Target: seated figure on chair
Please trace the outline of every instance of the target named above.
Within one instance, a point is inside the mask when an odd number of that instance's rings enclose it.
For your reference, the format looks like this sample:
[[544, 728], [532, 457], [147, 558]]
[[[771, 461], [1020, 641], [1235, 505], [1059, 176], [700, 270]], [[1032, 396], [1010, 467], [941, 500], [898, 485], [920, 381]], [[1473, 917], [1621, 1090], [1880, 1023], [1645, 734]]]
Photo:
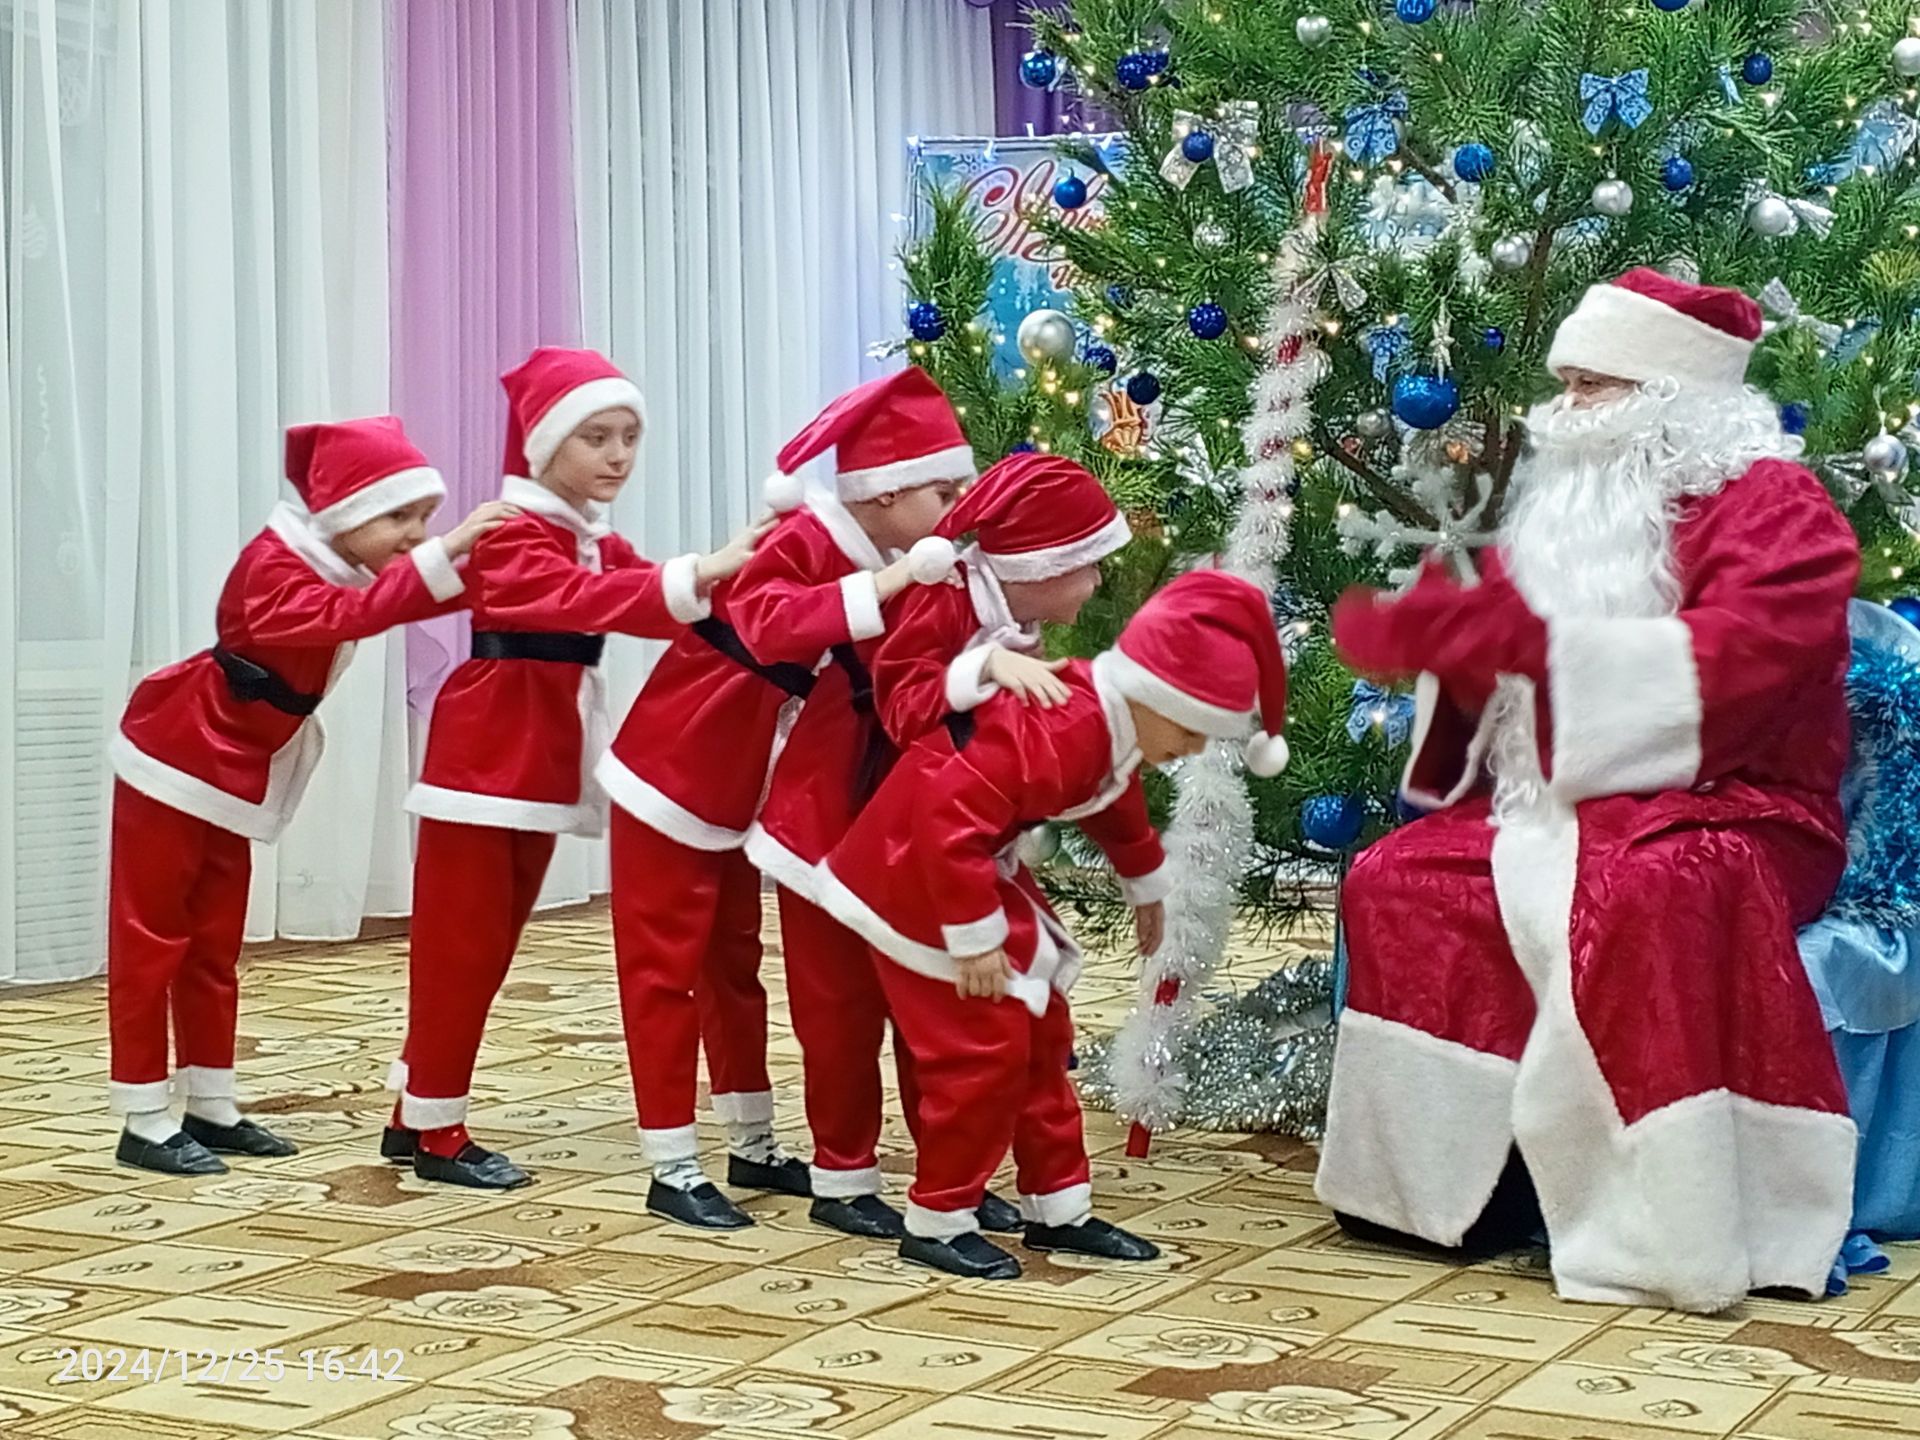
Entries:
[[1716, 1312], [1761, 1289], [1820, 1295], [1847, 1230], [1856, 1131], [1818, 1006], [1795, 951], [1795, 929], [1822, 913], [1847, 860], [1838, 786], [1847, 760], [1847, 606], [1860, 563], [1854, 533], [1780, 428], [1773, 404], [1743, 381], [1761, 318], [1749, 298], [1641, 270], [1591, 290], [1557, 333], [1548, 359], [1567, 391], [1528, 415], [1532, 452], [1520, 465], [1497, 549], [1482, 554], [1477, 583], [1463, 583], [1432, 561], [1403, 596], [1351, 595], [1334, 612], [1335, 642], [1355, 669], [1382, 678], [1420, 677], [1407, 797], [1430, 812], [1361, 854], [1345, 889], [1349, 977], [1317, 1191], [1355, 1233], [1488, 1253], [1546, 1231], [1557, 1290], [1566, 1299]]

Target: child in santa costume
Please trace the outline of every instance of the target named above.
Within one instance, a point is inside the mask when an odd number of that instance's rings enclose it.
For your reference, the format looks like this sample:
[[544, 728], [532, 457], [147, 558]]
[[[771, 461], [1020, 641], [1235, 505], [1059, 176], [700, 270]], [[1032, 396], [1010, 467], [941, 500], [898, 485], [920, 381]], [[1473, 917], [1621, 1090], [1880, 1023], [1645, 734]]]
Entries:
[[[214, 647], [149, 676], [134, 692], [110, 748], [115, 784], [110, 870], [108, 986], [112, 1105], [126, 1117], [116, 1156], [121, 1163], [173, 1174], [224, 1174], [219, 1154], [284, 1156], [296, 1147], [239, 1114], [235, 1101], [236, 966], [250, 884], [250, 842], [273, 843], [291, 818], [325, 744], [316, 708], [352, 656], [354, 642], [457, 603], [464, 585], [452, 562], [511, 512], [498, 504], [483, 505], [443, 539], [426, 539], [425, 526], [445, 493], [445, 485], [392, 416], [290, 428], [285, 471], [303, 503], [280, 503], [231, 570], [216, 608]], [[185, 1119], [176, 1124], [168, 1104], [176, 1082], [185, 1093]], [[168, 1014], [179, 1069], [168, 1070]]]
[[[1145, 603], [1113, 648], [1091, 662], [1071, 660], [1060, 674], [1069, 694], [1061, 704], [1041, 707], [998, 695], [926, 737], [907, 752], [821, 868], [820, 903], [872, 945], [891, 1012], [913, 1054], [920, 1094], [920, 1143], [900, 1254], [909, 1260], [972, 1278], [1012, 1278], [1019, 1262], [979, 1234], [974, 1211], [1010, 1145], [1015, 1157], [1027, 1247], [1123, 1259], [1152, 1259], [1156, 1247], [1091, 1215], [1090, 1171], [1066, 1060], [1074, 1037], [1066, 996], [1080, 967], [1079, 952], [1012, 848], [1022, 828], [1050, 819], [1075, 820], [1097, 837], [1123, 877], [1152, 875], [1164, 862], [1147, 814], [1137, 768], [1197, 752], [1208, 737], [1240, 734], [1257, 708], [1269, 732], [1278, 732], [1285, 711], [1285, 669], [1267, 598], [1253, 585], [1221, 571], [1181, 576]], [[1284, 741], [1268, 732], [1249, 744], [1249, 767], [1268, 775], [1285, 763]]]
[[749, 530], [713, 554], [651, 564], [610, 531], [600, 514], [629, 480], [643, 422], [640, 392], [609, 362], [593, 351], [541, 347], [502, 380], [510, 403], [502, 498], [522, 512], [476, 548], [468, 571], [473, 655], [447, 679], [433, 710], [423, 770], [407, 807], [422, 817], [416, 853], [407, 1041], [392, 1080], [402, 1092], [381, 1153], [412, 1162], [416, 1176], [481, 1188], [512, 1188], [530, 1179], [506, 1157], [473, 1143], [465, 1127], [472, 1073], [487, 1015], [532, 910], [559, 834], [596, 836], [605, 830], [606, 802], [591, 776], [610, 729], [599, 665], [606, 632], [670, 639], [710, 612], [710, 587], [745, 563], [760, 530]]
[[[1042, 704], [1064, 700], [1067, 690], [1052, 668], [1028, 653], [1039, 641], [1020, 627], [997, 580], [982, 574], [982, 545], [998, 547], [993, 560], [1013, 573], [1022, 614], [1071, 620], [1098, 581], [1097, 562], [1128, 542], [1129, 530], [1096, 477], [1063, 457], [1019, 453], [992, 466], [938, 525], [937, 537], [981, 536], [964, 558], [959, 585], [924, 586], [908, 591], [886, 609], [887, 633], [862, 640], [834, 674], [823, 674], [779, 756], [762, 811], [747, 840], [748, 855], [779, 883], [782, 937], [795, 1030], [805, 1061], [807, 1111], [814, 1142], [812, 1219], [850, 1234], [895, 1238], [905, 1234], [902, 1216], [882, 1199], [876, 1147], [881, 1121], [880, 1048], [886, 1026], [886, 1004], [866, 944], [817, 905], [817, 863], [837, 844], [901, 746], [936, 727], [951, 708], [969, 707], [1002, 688]], [[979, 1209], [979, 1224], [988, 1231], [1018, 1231], [1021, 1221], [1016, 1208], [989, 1193]], [[910, 1053], [896, 1038], [895, 1054], [908, 1129], [917, 1130], [917, 1094]], [[946, 670], [970, 645], [980, 648], [966, 663], [968, 694], [953, 703], [947, 698]], [[884, 730], [875, 704], [888, 712]]]
[[[675, 643], [651, 674], [598, 773], [616, 806], [612, 834], [614, 939], [642, 1147], [654, 1173], [647, 1208], [670, 1219], [706, 1228], [736, 1228], [752, 1222], [705, 1175], [695, 1155], [696, 1060], [704, 1042], [714, 1108], [728, 1129], [730, 1186], [809, 1195], [808, 1169], [777, 1146], [766, 1060], [766, 998], [759, 979], [761, 907], [759, 877], [742, 847], [765, 785], [783, 709], [815, 688], [867, 684], [853, 647], [882, 631], [881, 602], [917, 579], [939, 579], [952, 568], [952, 545], [926, 538], [973, 470], [972, 454], [944, 395], [923, 371], [910, 367], [842, 395], [783, 449], [768, 499], [787, 511], [747, 569], [715, 596], [715, 614]], [[833, 484], [802, 486], [790, 472], [833, 446], [839, 470]], [[816, 996], [804, 990], [794, 997], [795, 1027], [806, 1037], [817, 1032]], [[821, 793], [818, 804], [837, 808], [842, 797]]]

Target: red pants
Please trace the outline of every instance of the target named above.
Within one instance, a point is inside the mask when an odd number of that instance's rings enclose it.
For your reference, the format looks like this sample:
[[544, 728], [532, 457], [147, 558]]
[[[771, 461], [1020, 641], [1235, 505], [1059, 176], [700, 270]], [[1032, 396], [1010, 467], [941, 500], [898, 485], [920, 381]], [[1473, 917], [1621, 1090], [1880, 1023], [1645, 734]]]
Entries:
[[[779, 891], [780, 921], [792, 1025], [803, 1054], [806, 1113], [813, 1139], [812, 1185], [815, 1196], [843, 1199], [882, 1192], [877, 1150], [884, 1100], [879, 1060], [889, 1014], [872, 953], [862, 939], [811, 903], [783, 887]], [[902, 1104], [910, 1132], [918, 1139], [918, 1092], [912, 1055], [895, 1029], [894, 1057]]]
[[108, 940], [108, 1001], [111, 1044], [110, 1100], [120, 1112], [162, 1110], [169, 1104], [168, 1015], [171, 1009], [176, 1057], [188, 1096], [232, 1097], [238, 989], [235, 963], [242, 943], [250, 877], [250, 841], [183, 812], [117, 781], [112, 816]]
[[557, 837], [552, 834], [421, 819], [414, 872], [413, 915], [410, 930], [408, 1027], [402, 1067], [401, 1122], [416, 1129], [442, 1128], [464, 1122], [468, 1110], [472, 1076], [489, 1009], [505, 977], [551, 860]]
[[619, 992], [644, 1154], [649, 1163], [691, 1158], [696, 1152], [695, 1110], [697, 1057], [703, 1041], [715, 1113], [726, 1123], [772, 1121], [772, 1094], [767, 1069], [767, 998], [759, 979], [761, 907], [758, 872], [740, 850], [702, 851], [673, 840], [615, 807], [611, 824], [612, 912]]
[[912, 1054], [920, 1092], [917, 1166], [905, 1219], [910, 1234], [945, 1240], [978, 1228], [974, 1213], [1010, 1145], [1014, 1153], [1021, 1210], [1026, 1219], [1048, 1225], [1079, 1224], [1090, 1212], [1090, 1175], [1078, 1100], [1067, 1072], [1074, 1030], [1067, 1000], [1056, 992], [1041, 1019], [1016, 1000], [963, 999], [950, 981], [923, 976], [876, 952], [873, 959], [892, 1012]]

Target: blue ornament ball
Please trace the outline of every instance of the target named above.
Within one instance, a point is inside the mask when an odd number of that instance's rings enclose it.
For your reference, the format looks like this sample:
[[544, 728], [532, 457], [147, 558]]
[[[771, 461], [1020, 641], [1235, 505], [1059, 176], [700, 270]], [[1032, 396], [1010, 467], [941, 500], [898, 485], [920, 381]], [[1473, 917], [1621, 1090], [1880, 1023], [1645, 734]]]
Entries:
[[1496, 162], [1494, 153], [1488, 145], [1480, 142], [1470, 142], [1459, 146], [1454, 157], [1454, 170], [1461, 180], [1471, 183], [1482, 183], [1494, 173]]
[[1050, 52], [1039, 49], [1025, 53], [1020, 64], [1020, 78], [1023, 85], [1033, 89], [1048, 89], [1057, 81], [1060, 70], [1060, 59]]
[[1685, 190], [1693, 185], [1695, 177], [1694, 167], [1688, 159], [1682, 156], [1676, 155], [1669, 157], [1663, 164], [1661, 174], [1662, 183], [1668, 191], [1677, 193]]
[[1450, 378], [1432, 375], [1412, 374], [1400, 377], [1394, 384], [1392, 406], [1394, 414], [1407, 425], [1420, 430], [1435, 430], [1444, 425], [1457, 412], [1459, 401], [1457, 386]]
[[1130, 307], [1133, 298], [1130, 288], [1121, 283], [1113, 283], [1108, 286], [1105, 293], [1108, 303], [1117, 310], [1124, 310]]
[[1215, 146], [1214, 138], [1207, 132], [1195, 129], [1186, 135], [1181, 144], [1182, 154], [1190, 162], [1197, 164], [1203, 163], [1212, 158]]
[[1920, 627], [1920, 597], [1900, 597], [1888, 602], [1888, 607], [1910, 624]]
[[1150, 405], [1160, 397], [1162, 390], [1161, 383], [1151, 372], [1141, 372], [1132, 376], [1127, 380], [1125, 388], [1129, 398], [1137, 405]]
[[1153, 49], [1140, 52], [1147, 64], [1150, 74], [1157, 75], [1163, 74], [1167, 70], [1170, 63], [1170, 54], [1165, 49]]
[[1506, 339], [1503, 330], [1497, 327], [1489, 327], [1483, 332], [1482, 341], [1484, 346], [1495, 353], [1500, 353], [1505, 349]]
[[1779, 417], [1782, 430], [1787, 434], [1796, 436], [1804, 435], [1809, 421], [1809, 411], [1805, 403], [1791, 402], [1781, 407]]
[[1675, 13], [1684, 9], [1689, 4], [1691, 0], [1654, 0], [1655, 7], [1664, 12]]
[[1763, 85], [1769, 82], [1773, 75], [1773, 63], [1770, 57], [1764, 53], [1756, 52], [1746, 57], [1742, 67], [1742, 74], [1748, 84], [1756, 86]]
[[1011, 446], [1009, 453], [1033, 453], [1037, 451], [1037, 446], [1032, 440], [1018, 442]]
[[917, 341], [930, 342], [939, 340], [945, 334], [945, 322], [942, 313], [937, 305], [929, 301], [918, 301], [908, 307], [907, 320], [910, 332]]
[[1345, 850], [1357, 841], [1364, 827], [1366, 815], [1365, 803], [1360, 796], [1323, 794], [1309, 798], [1302, 807], [1300, 814], [1301, 829], [1306, 838], [1313, 843], [1329, 850]]
[[1190, 331], [1197, 337], [1204, 340], [1216, 339], [1225, 333], [1228, 327], [1228, 315], [1222, 307], [1212, 302], [1204, 302], [1189, 309], [1187, 318]]
[[1421, 24], [1431, 19], [1436, 11], [1436, 0], [1396, 0], [1395, 11], [1398, 18], [1403, 22], [1409, 24]]
[[1084, 362], [1090, 367], [1106, 375], [1113, 375], [1117, 368], [1117, 355], [1112, 348], [1102, 344], [1088, 345], [1084, 353]]
[[1115, 79], [1127, 91], [1137, 92], [1147, 89], [1154, 74], [1152, 63], [1144, 53], [1131, 52], [1120, 57], [1115, 66]]
[[1088, 196], [1088, 188], [1085, 181], [1078, 176], [1068, 175], [1054, 184], [1052, 193], [1055, 203], [1063, 210], [1076, 210], [1086, 203]]

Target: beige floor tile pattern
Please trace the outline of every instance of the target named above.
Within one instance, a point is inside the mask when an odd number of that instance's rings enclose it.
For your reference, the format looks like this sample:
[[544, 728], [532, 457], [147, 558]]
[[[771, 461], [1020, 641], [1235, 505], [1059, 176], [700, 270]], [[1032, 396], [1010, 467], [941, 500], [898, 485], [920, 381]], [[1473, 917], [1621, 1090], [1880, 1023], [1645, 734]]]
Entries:
[[[303, 1146], [287, 1161], [236, 1162], [229, 1177], [195, 1183], [115, 1168], [100, 1089], [107, 1059], [98, 981], [0, 999], [0, 1436], [72, 1440], [742, 1440], [835, 1435], [880, 1440], [1219, 1440], [1223, 1437], [1337, 1437], [1341, 1440], [1860, 1440], [1920, 1434], [1920, 1250], [1896, 1249], [1892, 1271], [1823, 1306], [1759, 1302], [1714, 1319], [1559, 1303], [1536, 1255], [1463, 1271], [1346, 1242], [1311, 1196], [1312, 1151], [1285, 1141], [1187, 1133], [1161, 1138], [1147, 1163], [1128, 1161], [1113, 1117], [1088, 1116], [1099, 1206], [1162, 1244], [1163, 1260], [1136, 1268], [1034, 1256], [1016, 1284], [959, 1283], [902, 1265], [888, 1249], [809, 1226], [802, 1201], [753, 1197], [754, 1230], [719, 1237], [668, 1225], [645, 1214], [603, 907], [538, 920], [498, 1006], [476, 1089], [475, 1129], [538, 1172], [538, 1186], [506, 1196], [440, 1189], [378, 1161], [373, 1145], [389, 1103], [380, 1086], [404, 1006], [404, 944], [389, 937], [336, 948], [275, 946], [248, 957], [239, 1068], [254, 1111]], [[772, 925], [768, 974], [776, 1023], [772, 1060], [783, 1131], [802, 1148], [798, 1058], [785, 1024]], [[1091, 969], [1082, 1025], [1111, 1028], [1125, 1010], [1131, 962], [1107, 956]], [[1231, 978], [1249, 983], [1297, 950], [1249, 941], [1236, 947]], [[889, 1186], [900, 1191], [907, 1168], [903, 1127], [889, 1122]], [[122, 1371], [86, 1379], [75, 1356], [123, 1353]], [[280, 1350], [284, 1374], [228, 1355]]]

